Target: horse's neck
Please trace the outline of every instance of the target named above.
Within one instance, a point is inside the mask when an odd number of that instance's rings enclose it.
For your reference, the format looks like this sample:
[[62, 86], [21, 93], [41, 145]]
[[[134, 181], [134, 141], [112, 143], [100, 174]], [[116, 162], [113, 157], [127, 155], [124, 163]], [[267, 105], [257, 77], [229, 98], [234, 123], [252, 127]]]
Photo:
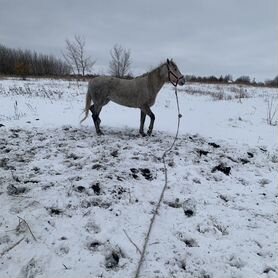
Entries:
[[149, 88], [152, 92], [152, 93], [156, 95], [160, 90], [166, 81], [165, 78], [163, 78], [160, 74], [160, 72], [161, 66], [153, 71], [148, 75], [148, 82]]

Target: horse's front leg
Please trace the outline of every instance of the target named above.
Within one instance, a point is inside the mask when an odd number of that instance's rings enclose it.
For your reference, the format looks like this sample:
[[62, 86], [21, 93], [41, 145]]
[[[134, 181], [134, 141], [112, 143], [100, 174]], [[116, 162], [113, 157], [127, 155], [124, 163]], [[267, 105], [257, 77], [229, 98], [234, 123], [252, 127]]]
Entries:
[[144, 126], [146, 115], [146, 113], [141, 110], [140, 126], [139, 132], [143, 137], [147, 135], [144, 133]]
[[155, 119], [155, 115], [154, 114], [151, 110], [150, 107], [146, 106], [148, 107], [144, 107], [144, 109], [142, 109], [150, 118], [150, 123], [147, 133], [150, 136], [152, 133]]

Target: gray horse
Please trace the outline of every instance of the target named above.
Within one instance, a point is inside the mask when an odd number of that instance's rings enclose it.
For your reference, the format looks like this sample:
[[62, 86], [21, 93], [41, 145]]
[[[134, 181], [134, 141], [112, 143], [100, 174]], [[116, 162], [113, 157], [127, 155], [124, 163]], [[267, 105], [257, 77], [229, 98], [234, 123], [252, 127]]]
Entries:
[[[89, 109], [92, 113], [92, 116], [97, 134], [99, 135], [103, 134], [100, 128], [100, 123], [101, 121], [99, 117], [102, 107], [111, 101], [124, 106], [135, 108], [139, 108], [141, 111], [141, 117], [139, 133], [143, 136], [145, 136], [144, 130], [144, 126], [146, 115], [150, 116], [150, 125], [147, 134], [151, 136], [155, 119], [155, 116], [150, 108], [155, 102], [156, 96], [164, 84], [164, 83], [170, 81], [175, 86], [185, 84], [185, 79], [174, 62], [167, 59], [167, 61], [151, 71], [135, 78], [130, 80], [113, 77], [103, 76], [97, 77], [90, 81], [89, 80], [87, 95], [86, 94], [85, 117], [80, 121], [83, 122], [88, 117]], [[93, 105], [90, 104], [93, 100]]]

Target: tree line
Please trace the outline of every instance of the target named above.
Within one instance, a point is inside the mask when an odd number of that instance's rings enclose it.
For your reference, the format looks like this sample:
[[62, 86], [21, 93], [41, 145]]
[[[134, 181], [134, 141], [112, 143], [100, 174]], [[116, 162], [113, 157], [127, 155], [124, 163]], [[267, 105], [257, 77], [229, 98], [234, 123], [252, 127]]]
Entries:
[[265, 82], [257, 82], [255, 79], [251, 80], [250, 76], [244, 75], [239, 77], [235, 79], [234, 80], [231, 74], [223, 76], [221, 74], [219, 78], [213, 75], [209, 76], [204, 76], [186, 75], [185, 77], [187, 82], [209, 83], [217, 83], [230, 84], [232, 83], [244, 85], [261, 86], [278, 87], [278, 75], [273, 79], [266, 80]]
[[65, 75], [70, 74], [70, 68], [68, 64], [62, 60], [57, 58], [52, 55], [47, 55], [38, 53], [35, 51], [8, 48], [0, 43], [0, 74], [11, 75], [16, 75], [24, 77], [29, 75], [36, 76], [61, 76]]
[[[12, 49], [0, 44], [0, 74], [11, 75], [16, 75], [24, 77], [29, 75], [34, 76], [63, 76], [67, 75], [82, 76], [82, 77], [89, 76], [91, 77], [92, 69], [96, 62], [96, 61], [91, 58], [86, 49], [86, 39], [76, 34], [72, 40], [66, 39], [66, 44], [63, 53], [63, 60], [50, 55], [40, 54], [34, 51], [18, 49]], [[130, 70], [131, 64], [131, 53], [129, 49], [126, 49], [116, 43], [110, 51], [109, 74], [113, 76], [124, 78], [132, 78], [132, 74]], [[273, 79], [262, 82], [257, 82], [246, 75], [241, 76], [234, 80], [231, 74], [228, 75], [217, 77], [213, 75], [206, 77], [191, 75], [187, 75], [185, 79], [189, 82], [210, 83], [222, 83], [226, 84], [233, 83], [257, 86], [267, 86], [278, 87], [278, 75]]]

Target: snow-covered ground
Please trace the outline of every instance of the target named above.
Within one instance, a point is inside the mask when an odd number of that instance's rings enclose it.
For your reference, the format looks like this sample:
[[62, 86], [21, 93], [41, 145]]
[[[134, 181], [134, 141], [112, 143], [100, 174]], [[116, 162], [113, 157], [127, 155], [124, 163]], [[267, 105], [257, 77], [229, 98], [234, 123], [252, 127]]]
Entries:
[[[133, 277], [140, 255], [133, 243], [142, 249], [144, 237], [164, 183], [163, 165], [161, 159], [164, 150], [171, 145], [176, 129], [177, 116], [175, 95], [171, 86], [165, 85], [159, 94], [153, 110], [156, 115], [154, 136], [144, 138], [138, 137], [139, 111], [110, 103], [102, 110], [101, 117], [105, 136], [97, 137], [90, 117], [80, 126], [86, 91], [86, 83], [46, 79], [24, 81], [13, 79], [0, 80], [0, 126], [0, 154], [0, 277]], [[278, 160], [277, 127], [267, 124], [267, 108], [272, 99], [275, 110], [278, 100], [277, 89], [214, 85], [187, 84], [178, 92], [182, 115], [179, 138], [174, 149], [167, 158], [169, 185], [152, 233], [142, 270], [141, 277], [185, 277], [219, 278], [240, 277], [278, 277], [277, 208], [277, 166]]]

